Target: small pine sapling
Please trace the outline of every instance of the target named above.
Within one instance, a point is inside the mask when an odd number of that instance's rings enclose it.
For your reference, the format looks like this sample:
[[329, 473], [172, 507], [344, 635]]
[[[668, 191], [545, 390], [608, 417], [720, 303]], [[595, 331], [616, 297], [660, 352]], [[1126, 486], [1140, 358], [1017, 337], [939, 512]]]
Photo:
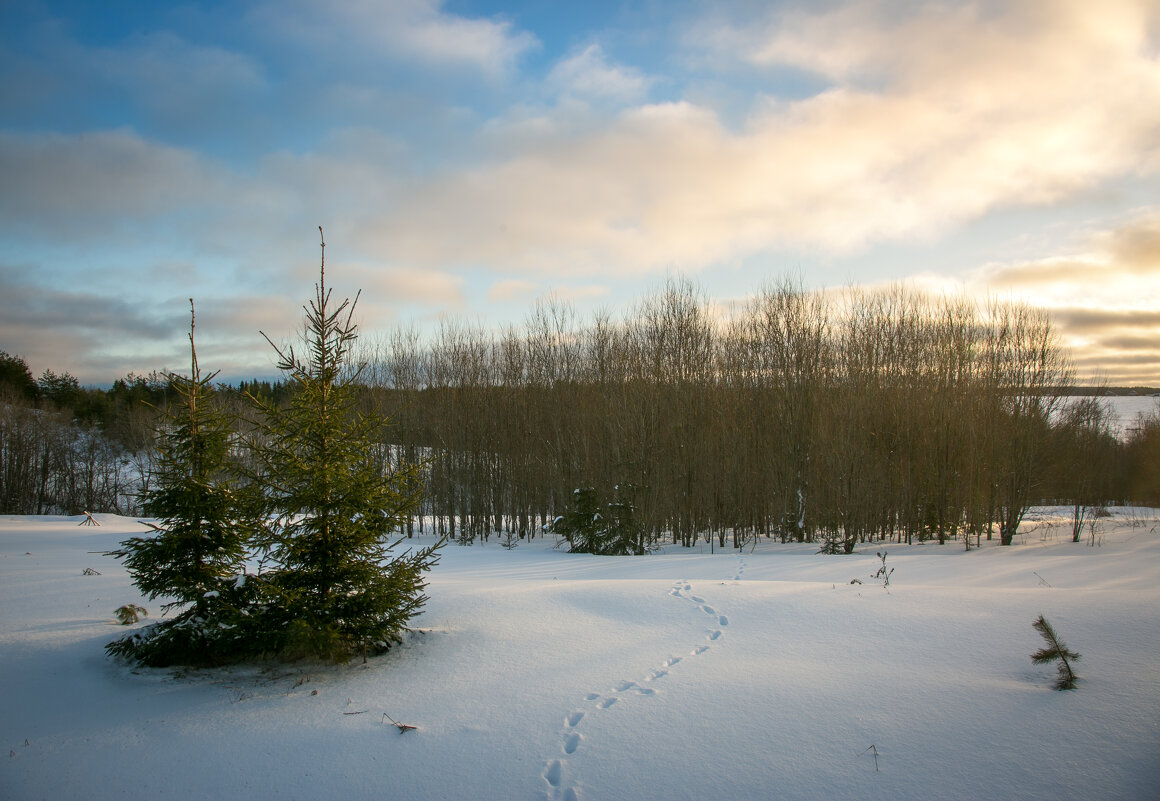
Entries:
[[1045, 664], [1058, 660], [1058, 677], [1055, 685], [1058, 690], [1074, 689], [1077, 678], [1071, 667], [1071, 662], [1080, 659], [1081, 655], [1069, 649], [1042, 615], [1032, 624], [1048, 645], [1031, 655], [1034, 664]]
[[113, 613], [121, 625], [129, 625], [137, 622], [142, 617], [147, 617], [148, 613], [146, 609], [139, 605], [130, 603], [117, 608]]

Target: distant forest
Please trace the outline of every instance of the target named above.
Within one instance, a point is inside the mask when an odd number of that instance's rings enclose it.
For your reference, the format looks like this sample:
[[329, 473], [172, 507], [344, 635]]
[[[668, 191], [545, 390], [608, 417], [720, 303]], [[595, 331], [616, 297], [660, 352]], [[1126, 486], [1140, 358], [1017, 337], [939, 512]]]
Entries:
[[[929, 296], [903, 288], [835, 293], [805, 291], [785, 283], [760, 291], [744, 307], [725, 314], [689, 281], [673, 280], [618, 320], [605, 313], [582, 320], [568, 303], [537, 303], [523, 324], [498, 332], [451, 320], [429, 336], [405, 327], [363, 347], [359, 379], [365, 412], [388, 418], [380, 433], [385, 471], [403, 461], [421, 463], [425, 484], [424, 505], [405, 533], [431, 529], [465, 543], [501, 535], [509, 541], [544, 535], [553, 520], [576, 510], [577, 489], [611, 520], [629, 514], [642, 550], [662, 542], [742, 547], [756, 537], [812, 542], [837, 554], [870, 540], [1011, 541], [1028, 507], [1046, 502], [1074, 507], [1076, 533], [1112, 502], [1160, 505], [1160, 418], [1155, 411], [1120, 433], [1099, 397], [1113, 390], [1077, 386], [1069, 358], [1046, 312], [1021, 304]], [[74, 377], [47, 371], [37, 380], [19, 356], [0, 353], [0, 514], [76, 513], [82, 510], [136, 513], [136, 493], [147, 483], [156, 422], [171, 397], [165, 375], [129, 375], [105, 390], [80, 387]], [[216, 387], [218, 402], [235, 416], [240, 441], [252, 434], [250, 395], [282, 403], [296, 388], [289, 384], [253, 381]]]

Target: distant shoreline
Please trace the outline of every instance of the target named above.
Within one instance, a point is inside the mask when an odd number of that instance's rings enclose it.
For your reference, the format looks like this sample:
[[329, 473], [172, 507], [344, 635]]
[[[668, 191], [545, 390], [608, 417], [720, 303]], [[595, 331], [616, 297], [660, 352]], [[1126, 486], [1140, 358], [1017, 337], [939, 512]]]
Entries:
[[1160, 387], [1136, 386], [1070, 386], [1065, 388], [1063, 394], [1073, 396], [1134, 396], [1139, 397], [1160, 396]]

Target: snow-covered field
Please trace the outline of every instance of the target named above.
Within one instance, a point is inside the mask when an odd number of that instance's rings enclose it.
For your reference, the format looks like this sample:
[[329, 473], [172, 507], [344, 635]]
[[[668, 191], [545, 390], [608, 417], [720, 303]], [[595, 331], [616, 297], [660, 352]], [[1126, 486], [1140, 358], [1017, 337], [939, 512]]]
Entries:
[[[964, 552], [961, 545], [885, 546], [893, 573], [888, 590], [872, 579], [881, 545], [844, 557], [815, 555], [813, 547], [760, 543], [755, 552], [681, 550], [637, 558], [569, 556], [542, 539], [509, 552], [494, 544], [447, 548], [430, 581], [428, 608], [416, 622], [425, 632], [370, 664], [249, 667], [177, 676], [172, 671], [135, 670], [104, 658], [103, 645], [123, 633], [112, 611], [125, 602], [142, 602], [116, 560], [96, 554], [145, 529], [130, 519], [101, 515], [102, 527], [80, 527], [76, 518], [0, 518], [0, 749], [0, 798], [9, 799], [570, 799], [1005, 799], [1156, 799], [1160, 793], [1160, 533], [1156, 510], [1119, 511], [1098, 533], [1099, 546], [1072, 543], [1047, 510], [1026, 524], [1015, 546]], [[1043, 644], [1030, 623], [1042, 612], [1081, 658], [1077, 691], [1052, 690], [1054, 667], [1032, 665], [1029, 655]], [[417, 729], [400, 733], [383, 715]]]

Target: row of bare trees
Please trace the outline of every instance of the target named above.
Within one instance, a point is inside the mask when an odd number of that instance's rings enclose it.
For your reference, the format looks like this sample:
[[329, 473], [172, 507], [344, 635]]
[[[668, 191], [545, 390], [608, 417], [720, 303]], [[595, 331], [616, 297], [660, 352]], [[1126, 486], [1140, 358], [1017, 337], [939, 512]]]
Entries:
[[739, 546], [755, 535], [818, 542], [838, 553], [870, 538], [991, 538], [993, 530], [1008, 545], [1029, 505], [1042, 499], [1071, 372], [1069, 360], [1046, 313], [1028, 306], [998, 301], [981, 305], [961, 297], [933, 297], [904, 288], [823, 293], [783, 283], [760, 292], [740, 308], [724, 311], [687, 280], [673, 280], [620, 320], [603, 313], [582, 321], [569, 305], [548, 300], [535, 306], [523, 326], [497, 333], [452, 321], [426, 339], [413, 329], [398, 329], [369, 354], [370, 396], [394, 416], [389, 439], [396, 457], [424, 462], [427, 473], [426, 520], [464, 542], [501, 530], [531, 537], [566, 508], [575, 488], [592, 487], [601, 498], [630, 497], [648, 538], [692, 545], [701, 537]]
[[131, 512], [144, 474], [136, 456], [108, 437], [98, 427], [78, 424], [69, 413], [51, 408], [41, 408], [6, 395], [0, 399], [0, 514], [44, 514], [57, 513], [78, 514], [85, 511]]
[[[1118, 440], [1100, 399], [1063, 397], [1071, 378], [1069, 361], [1045, 312], [1019, 304], [928, 296], [905, 288], [812, 293], [786, 283], [767, 288], [737, 308], [722, 309], [688, 281], [674, 279], [619, 320], [605, 313], [583, 321], [568, 304], [548, 301], [535, 305], [523, 325], [496, 332], [452, 320], [429, 336], [401, 327], [365, 353], [363, 400], [393, 417], [382, 451], [385, 470], [403, 461], [423, 464], [424, 506], [407, 524], [410, 532], [428, 525], [465, 543], [503, 531], [510, 539], [536, 536], [574, 503], [576, 488], [589, 488], [603, 505], [629, 505], [647, 546], [669, 540], [689, 546], [701, 539], [739, 546], [757, 536], [820, 543], [825, 550], [847, 552], [860, 541], [883, 538], [975, 541], [994, 534], [1009, 544], [1028, 506], [1044, 501], [1074, 505], [1076, 537], [1091, 511], [1114, 499], [1160, 504], [1160, 419], [1141, 420], [1126, 441]], [[149, 478], [152, 406], [120, 401], [102, 429], [81, 421], [81, 413], [15, 392], [37, 386], [22, 361], [9, 357], [23, 383], [1, 380], [0, 453], [0, 514], [134, 510], [137, 495]], [[247, 407], [235, 389], [222, 393], [243, 428]], [[277, 403], [281, 386], [255, 386], [253, 390]]]

